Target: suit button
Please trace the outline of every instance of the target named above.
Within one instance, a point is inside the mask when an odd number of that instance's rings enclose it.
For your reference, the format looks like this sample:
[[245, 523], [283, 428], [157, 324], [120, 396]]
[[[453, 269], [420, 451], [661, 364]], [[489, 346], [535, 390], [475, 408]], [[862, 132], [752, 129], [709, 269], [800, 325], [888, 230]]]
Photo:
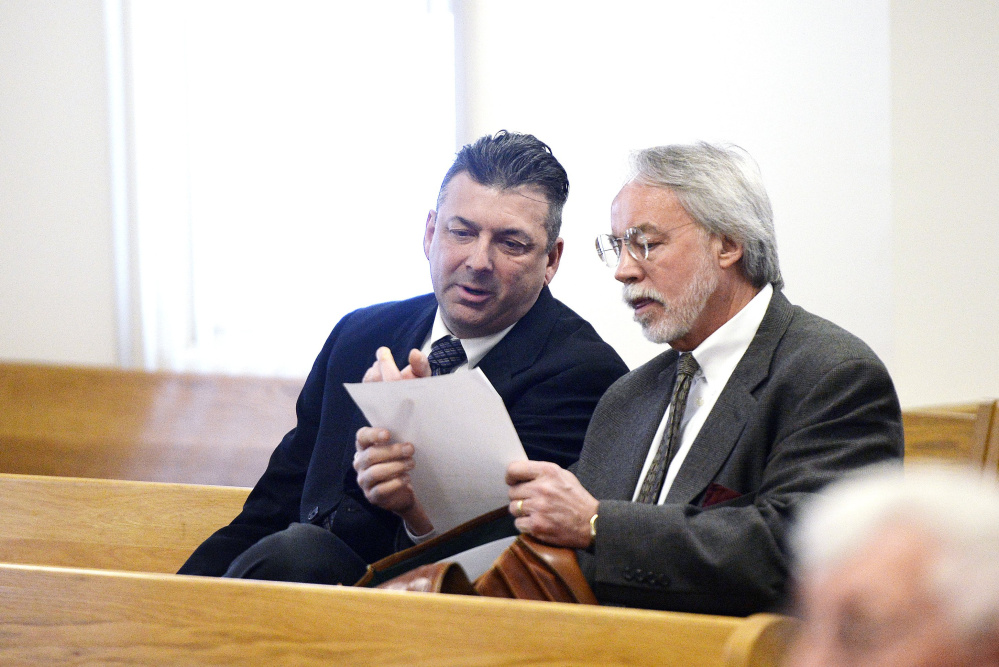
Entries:
[[318, 515], [319, 511], [319, 510], [318, 506], [312, 509], [309, 514], [307, 518], [307, 520], [311, 521], [312, 520]]
[[622, 577], [627, 581], [632, 581], [633, 577], [632, 571], [628, 568], [625, 568], [622, 572]]

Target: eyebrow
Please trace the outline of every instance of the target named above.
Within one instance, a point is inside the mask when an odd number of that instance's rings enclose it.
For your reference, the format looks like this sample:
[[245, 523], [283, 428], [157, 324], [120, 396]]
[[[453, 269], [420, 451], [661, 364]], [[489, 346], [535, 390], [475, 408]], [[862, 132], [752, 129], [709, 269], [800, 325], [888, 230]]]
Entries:
[[450, 221], [456, 221], [466, 226], [475, 228], [479, 230], [482, 226], [478, 224], [471, 220], [462, 217], [457, 215], [453, 215]]
[[648, 233], [652, 232], [657, 233], [663, 233], [659, 228], [652, 223], [644, 222], [639, 224], [629, 226], [628, 229], [635, 229], [643, 233]]
[[[495, 236], [518, 236], [523, 237], [532, 242], [534, 241], [530, 234], [525, 230], [514, 228], [502, 228], [495, 231]], [[482, 225], [461, 216], [455, 215], [450, 220], [459, 222], [468, 227], [478, 230], [482, 230]]]

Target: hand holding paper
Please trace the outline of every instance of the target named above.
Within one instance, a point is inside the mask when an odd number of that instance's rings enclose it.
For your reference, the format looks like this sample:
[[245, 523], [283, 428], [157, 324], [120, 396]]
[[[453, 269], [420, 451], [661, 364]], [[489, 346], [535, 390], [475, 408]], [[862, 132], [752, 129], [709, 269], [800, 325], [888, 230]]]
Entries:
[[415, 449], [411, 443], [391, 443], [389, 431], [381, 428], [365, 427], [357, 431], [356, 448], [353, 465], [358, 474], [358, 483], [369, 502], [379, 507], [393, 512], [403, 518], [410, 533], [414, 535], [423, 535], [432, 531], [433, 527], [413, 491], [409, 473], [414, 466], [413, 454]]
[[507, 488], [504, 479], [507, 465], [516, 460], [526, 460], [526, 454], [500, 397], [481, 371], [477, 369], [404, 382], [373, 382], [344, 385], [371, 424], [389, 430], [391, 443], [413, 443], [413, 469], [407, 473], [414, 495], [421, 505], [434, 529], [443, 532], [467, 520], [508, 503]]
[[[410, 533], [414, 535], [430, 534], [433, 527], [415, 496], [408, 473], [413, 467], [413, 447], [411, 443], [391, 443], [388, 430], [363, 427], [357, 433], [353, 466], [358, 474], [358, 483], [369, 502], [379, 507], [393, 512], [403, 518]], [[430, 377], [431, 371], [426, 355], [417, 349], [411, 350], [409, 356], [410, 365], [400, 372], [388, 347], [381, 347], [376, 352], [376, 360], [364, 375], [363, 383]]]

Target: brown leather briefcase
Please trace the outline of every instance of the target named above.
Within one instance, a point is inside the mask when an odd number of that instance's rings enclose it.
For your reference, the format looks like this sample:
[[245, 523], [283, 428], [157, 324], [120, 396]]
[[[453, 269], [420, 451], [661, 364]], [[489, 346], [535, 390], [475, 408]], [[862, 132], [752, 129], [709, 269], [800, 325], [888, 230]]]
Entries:
[[384, 589], [457, 594], [591, 604], [598, 603], [582, 573], [574, 550], [546, 544], [528, 535], [518, 535], [512, 544], [503, 551], [490, 568], [472, 583], [460, 565], [445, 558], [431, 562], [425, 562], [436, 557], [451, 555], [496, 538], [516, 534], [510, 515], [504, 507], [472, 520], [425, 543], [392, 555], [369, 566], [366, 574], [355, 586], [371, 586]]
[[528, 535], [520, 535], [510, 546], [501, 553], [491, 568], [475, 580], [474, 587], [477, 593], [482, 596], [592, 604], [598, 603], [579, 566], [575, 551], [568, 548], [551, 546]]

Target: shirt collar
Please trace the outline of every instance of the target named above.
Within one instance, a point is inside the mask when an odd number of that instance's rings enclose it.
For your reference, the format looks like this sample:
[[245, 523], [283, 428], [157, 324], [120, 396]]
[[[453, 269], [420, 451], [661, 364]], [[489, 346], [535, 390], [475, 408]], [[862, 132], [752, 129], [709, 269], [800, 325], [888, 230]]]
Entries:
[[[460, 338], [464, 350], [467, 358], [467, 367], [472, 370], [488, 353], [516, 324], [515, 323], [496, 333], [476, 338]], [[455, 335], [447, 328], [442, 318], [439, 306], [436, 312], [433, 326], [429, 338], [424, 342], [423, 351], [427, 354], [433, 342], [446, 335]]]
[[730, 319], [704, 340], [692, 353], [709, 385], [716, 382], [722, 385], [726, 383], [752, 341], [765, 315], [773, 294], [773, 287], [768, 283], [752, 300]]

